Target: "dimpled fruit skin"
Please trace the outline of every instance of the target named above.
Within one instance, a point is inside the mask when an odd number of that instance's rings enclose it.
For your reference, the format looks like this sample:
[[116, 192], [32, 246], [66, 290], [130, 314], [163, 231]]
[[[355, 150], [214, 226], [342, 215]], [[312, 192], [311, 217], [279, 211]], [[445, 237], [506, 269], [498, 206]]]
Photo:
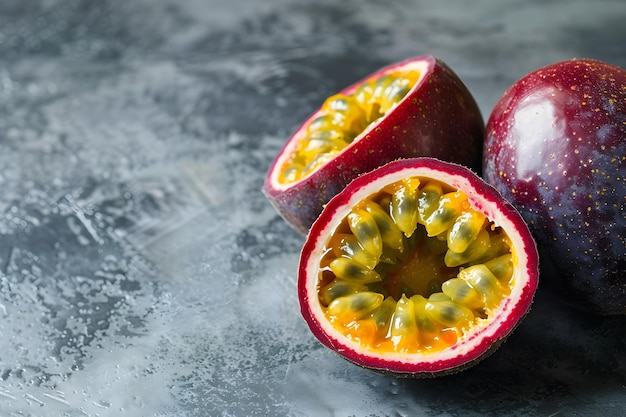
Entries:
[[487, 122], [483, 156], [483, 176], [519, 210], [529, 225], [539, 246], [543, 284], [566, 302], [582, 310], [600, 314], [626, 314], [626, 70], [602, 62], [585, 59], [575, 59], [546, 66], [523, 77], [508, 89], [494, 108]]

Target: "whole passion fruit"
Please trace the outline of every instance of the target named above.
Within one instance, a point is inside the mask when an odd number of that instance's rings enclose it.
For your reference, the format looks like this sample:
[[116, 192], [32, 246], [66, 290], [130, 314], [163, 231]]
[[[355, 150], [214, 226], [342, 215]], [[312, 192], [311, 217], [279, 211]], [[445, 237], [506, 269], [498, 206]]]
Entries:
[[605, 63], [587, 59], [574, 59], [548, 65], [521, 78], [506, 91], [493, 110], [487, 124], [484, 154], [484, 178], [518, 209], [529, 225], [538, 245], [542, 263], [542, 285], [569, 304], [580, 309], [601, 314], [626, 314], [626, 70]]
[[480, 111], [472, 95], [456, 74], [443, 62], [431, 56], [420, 56], [385, 67], [326, 99], [321, 108], [314, 112], [290, 138], [269, 169], [262, 189], [269, 201], [294, 229], [305, 235], [326, 203], [356, 177], [395, 159], [422, 156], [429, 156], [465, 165], [480, 170], [484, 125]]
[[456, 372], [471, 366], [495, 350], [529, 311], [538, 282], [538, 257], [532, 236], [518, 212], [477, 175], [465, 167], [431, 158], [415, 158], [394, 161], [357, 178], [328, 203], [312, 227], [301, 253], [298, 276], [298, 289], [302, 315], [319, 341], [345, 358], [366, 368], [399, 376], [427, 377]]

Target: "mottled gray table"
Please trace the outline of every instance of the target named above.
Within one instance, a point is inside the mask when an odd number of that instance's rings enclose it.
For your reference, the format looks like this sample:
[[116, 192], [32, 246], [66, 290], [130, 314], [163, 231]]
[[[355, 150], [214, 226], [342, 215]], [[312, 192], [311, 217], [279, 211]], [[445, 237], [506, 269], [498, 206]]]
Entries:
[[414, 55], [432, 53], [447, 62], [469, 86], [486, 117], [496, 100], [515, 79], [545, 64], [572, 57], [595, 57], [626, 68], [626, 1], [454, 1], [140, 0], [131, 2], [72, 0], [1, 0], [0, 11], [0, 416], [412, 416], [421, 415], [618, 416], [626, 409], [626, 326], [622, 317], [595, 318], [563, 307], [541, 291], [528, 318], [500, 350], [470, 371], [436, 380], [400, 380], [368, 372], [344, 361], [315, 341], [299, 314], [294, 274], [303, 238], [289, 230], [259, 192], [267, 168], [287, 137], [327, 96], [381, 66]]

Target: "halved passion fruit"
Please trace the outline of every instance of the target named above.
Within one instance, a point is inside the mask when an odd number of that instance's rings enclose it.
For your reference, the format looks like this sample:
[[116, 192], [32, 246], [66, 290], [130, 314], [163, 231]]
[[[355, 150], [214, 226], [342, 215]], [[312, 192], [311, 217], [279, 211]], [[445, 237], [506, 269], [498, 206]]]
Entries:
[[538, 281], [538, 254], [531, 234], [518, 212], [494, 189], [465, 167], [431, 158], [415, 158], [391, 162], [358, 178], [329, 202], [311, 229], [302, 251], [298, 276], [298, 288], [302, 314], [313, 333], [322, 343], [352, 362], [370, 369], [402, 376], [426, 377], [455, 372], [467, 368], [494, 351], [529, 311]]
[[310, 116], [288, 141], [268, 171], [262, 190], [270, 202], [294, 229], [305, 234], [326, 203], [356, 177], [395, 159], [422, 156], [428, 156], [458, 163], [479, 171], [481, 164], [484, 122], [474, 98], [456, 74], [441, 61], [431, 56], [421, 56], [385, 67], [326, 100], [320, 109]]

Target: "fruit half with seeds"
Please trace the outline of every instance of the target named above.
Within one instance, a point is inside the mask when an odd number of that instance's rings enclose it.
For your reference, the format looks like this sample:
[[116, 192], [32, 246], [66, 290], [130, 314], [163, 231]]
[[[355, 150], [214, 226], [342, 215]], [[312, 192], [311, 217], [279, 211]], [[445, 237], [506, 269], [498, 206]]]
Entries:
[[626, 314], [626, 71], [610, 64], [588, 59], [573, 59], [552, 64], [532, 72], [515, 82], [503, 95], [492, 111], [487, 126], [484, 155], [484, 178], [515, 206], [526, 220], [537, 242], [542, 261], [542, 286], [570, 305], [585, 311], [602, 314]]
[[526, 225], [517, 211], [472, 171], [462, 166], [430, 158], [414, 158], [391, 162], [356, 179], [328, 203], [312, 227], [302, 251], [299, 265], [298, 288], [302, 314], [314, 335], [325, 345], [349, 360], [364, 367], [401, 376], [427, 377], [456, 372], [471, 366], [495, 350], [521, 321], [530, 308], [538, 281], [538, 258], [534, 242]]
[[321, 108], [311, 115], [291, 137], [278, 155], [268, 172], [262, 189], [269, 201], [294, 229], [305, 234], [326, 203], [356, 177], [395, 159], [422, 156], [434, 157], [464, 165], [476, 170], [480, 170], [484, 123], [480, 111], [471, 93], [455, 73], [443, 62], [431, 56], [420, 56], [385, 67], [326, 99]]

